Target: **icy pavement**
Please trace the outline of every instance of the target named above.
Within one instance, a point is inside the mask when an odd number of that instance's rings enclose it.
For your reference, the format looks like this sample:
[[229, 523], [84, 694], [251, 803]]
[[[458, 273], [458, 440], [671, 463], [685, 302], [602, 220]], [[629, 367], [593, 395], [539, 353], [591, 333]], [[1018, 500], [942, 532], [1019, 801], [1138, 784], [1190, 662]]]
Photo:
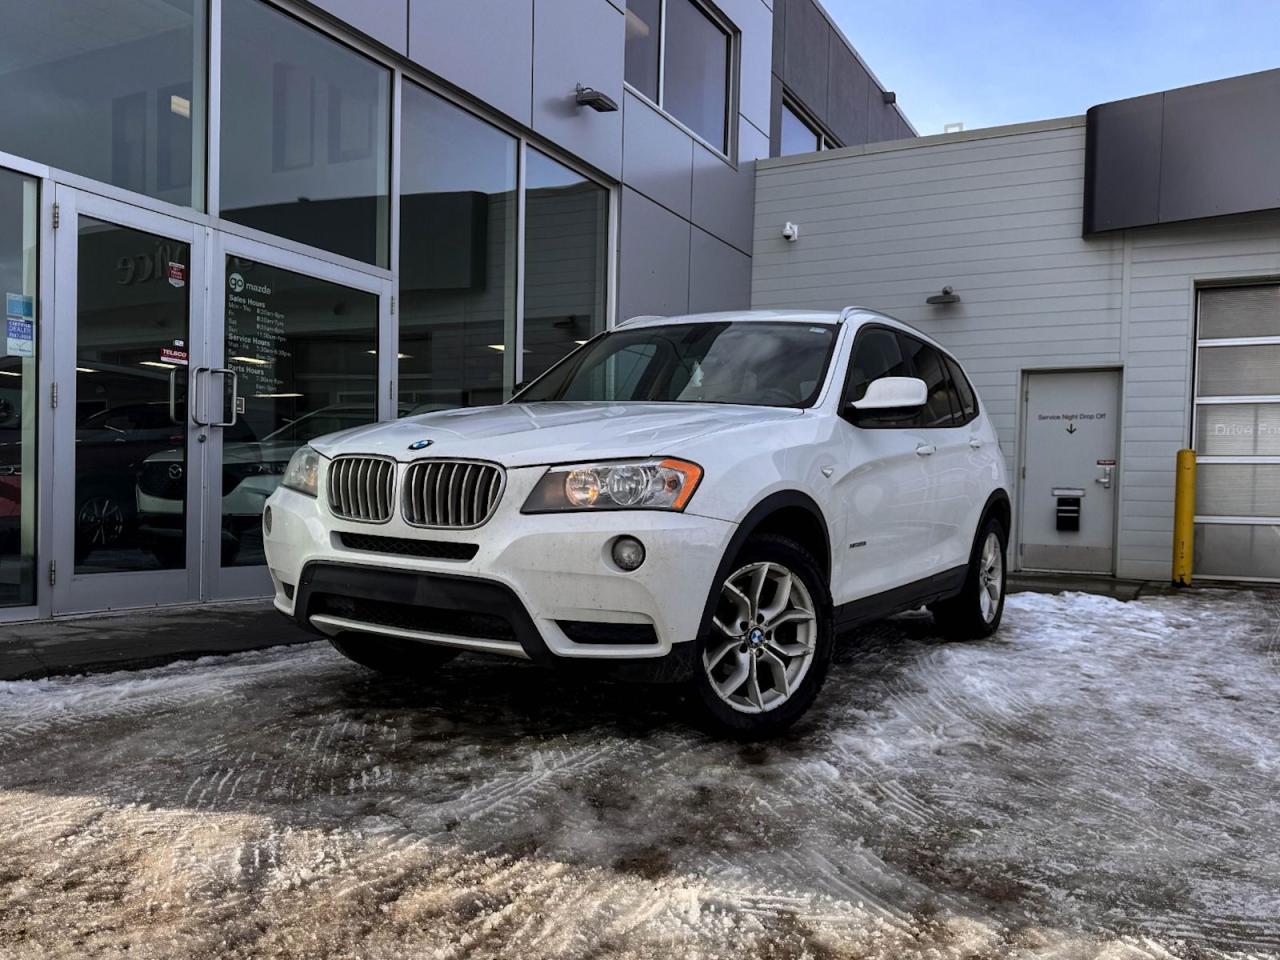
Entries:
[[941, 644], [926, 617], [907, 617], [844, 640], [818, 710], [786, 741], [754, 748], [711, 742], [686, 728], [669, 700], [643, 688], [583, 682], [523, 664], [461, 657], [427, 685], [383, 682], [318, 644], [99, 677], [0, 684], [0, 957], [686, 958], [1227, 958], [1280, 956], [1280, 594], [1207, 592], [1128, 603], [1080, 595], [1012, 597], [1002, 632], [989, 643]]

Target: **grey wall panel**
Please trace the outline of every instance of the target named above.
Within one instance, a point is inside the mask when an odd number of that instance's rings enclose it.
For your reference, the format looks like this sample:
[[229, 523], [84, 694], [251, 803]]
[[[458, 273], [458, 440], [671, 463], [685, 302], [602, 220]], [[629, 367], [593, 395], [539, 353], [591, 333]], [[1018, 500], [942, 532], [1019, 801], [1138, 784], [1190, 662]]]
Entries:
[[625, 96], [624, 115], [622, 179], [628, 186], [686, 218], [690, 216], [691, 202], [694, 140], [657, 109], [629, 92]]
[[689, 297], [689, 312], [699, 312], [750, 308], [751, 258], [694, 226], [691, 235]]
[[736, 168], [728, 164], [720, 157], [699, 144], [694, 145], [692, 221], [696, 225], [746, 253], [751, 249], [754, 202], [754, 158], [767, 155], [768, 139], [746, 121], [740, 124], [740, 163]]
[[379, 0], [375, 4], [364, 0], [311, 0], [315, 6], [337, 17], [354, 28], [402, 55], [407, 52], [407, 40], [406, 29], [409, 0]]
[[896, 139], [899, 131], [899, 117], [895, 108], [891, 105], [884, 103], [882, 89], [873, 83], [869, 85], [867, 101], [867, 143], [873, 143]]
[[531, 113], [530, 89], [533, 59], [533, 0], [468, 0], [464, 4], [447, 0], [412, 0], [409, 22], [409, 57], [428, 70], [455, 84], [501, 112], [526, 125], [530, 125]]
[[775, 0], [772, 7], [773, 15], [772, 40], [772, 71], [779, 76], [783, 73], [785, 58], [785, 29], [787, 0]]
[[1163, 94], [1152, 94], [1090, 109], [1087, 116], [1087, 135], [1084, 232], [1088, 233], [1157, 222], [1159, 215], [1160, 156], [1163, 121]]
[[[1162, 94], [1099, 105], [1089, 111], [1090, 128], [1084, 230], [1089, 232], [1280, 208], [1280, 70], [1273, 70], [1167, 91]], [[1153, 205], [1151, 193], [1156, 184], [1159, 188]]]
[[608, 0], [534, 0], [533, 129], [612, 177], [620, 176], [622, 163], [622, 112], [603, 113], [575, 104], [575, 88], [579, 83], [601, 90], [619, 104], [623, 102], [624, 34], [625, 16]]
[[690, 226], [688, 222], [629, 188], [622, 187], [620, 201], [619, 283], [618, 316], [624, 318], [641, 314], [677, 314], [687, 312], [689, 300]]
[[1169, 91], [1164, 94], [1164, 128], [1160, 184], [1160, 220], [1166, 222], [1280, 207], [1280, 69]]
[[759, 0], [719, 0], [718, 7], [740, 32], [739, 111], [761, 129], [768, 129], [770, 120], [771, 72], [773, 37], [772, 12]]
[[831, 28], [824, 15], [812, 0], [787, 0], [785, 31], [785, 51], [782, 77], [787, 87], [819, 118], [825, 117], [827, 109], [828, 60], [829, 56]]
[[783, 102], [783, 93], [784, 87], [781, 78], [775, 74], [772, 78], [770, 125], [766, 128], [769, 132], [769, 156], [779, 156], [781, 151], [781, 113]]
[[828, 108], [826, 118], [827, 124], [843, 146], [859, 145], [868, 142], [868, 99], [872, 88], [876, 86], [862, 64], [850, 54], [842, 39], [833, 31], [831, 35], [831, 52], [829, 66]]

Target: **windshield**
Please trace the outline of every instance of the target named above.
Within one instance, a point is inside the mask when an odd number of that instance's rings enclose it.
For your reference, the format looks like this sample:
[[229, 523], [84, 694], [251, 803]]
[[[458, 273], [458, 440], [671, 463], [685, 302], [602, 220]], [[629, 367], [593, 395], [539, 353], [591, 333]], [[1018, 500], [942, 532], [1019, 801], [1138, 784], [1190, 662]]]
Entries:
[[823, 382], [836, 337], [835, 325], [788, 322], [724, 322], [662, 325], [607, 333], [577, 350], [515, 397], [513, 402], [594, 401], [692, 402], [807, 407], [815, 401]]

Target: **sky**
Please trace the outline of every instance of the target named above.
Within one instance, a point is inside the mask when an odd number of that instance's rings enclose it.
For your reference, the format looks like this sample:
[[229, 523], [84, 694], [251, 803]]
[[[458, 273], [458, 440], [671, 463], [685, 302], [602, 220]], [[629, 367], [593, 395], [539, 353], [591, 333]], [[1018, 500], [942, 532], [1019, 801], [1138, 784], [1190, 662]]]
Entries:
[[896, 91], [899, 105], [921, 134], [941, 133], [945, 123], [963, 122], [965, 129], [1083, 114], [1091, 105], [1240, 74], [1280, 67], [1280, 0], [935, 0], [820, 0], [885, 88]]

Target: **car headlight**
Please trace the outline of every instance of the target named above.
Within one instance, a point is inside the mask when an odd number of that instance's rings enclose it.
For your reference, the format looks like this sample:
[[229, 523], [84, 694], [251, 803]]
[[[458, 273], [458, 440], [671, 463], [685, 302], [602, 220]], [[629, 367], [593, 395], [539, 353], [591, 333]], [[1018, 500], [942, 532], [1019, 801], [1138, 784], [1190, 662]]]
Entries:
[[643, 460], [606, 462], [550, 467], [531, 492], [522, 508], [522, 513], [534, 513], [589, 510], [653, 509], [682, 511], [693, 495], [702, 477], [702, 468], [695, 464], [672, 458], [653, 458]]
[[281, 482], [283, 486], [313, 497], [317, 496], [317, 490], [321, 456], [314, 448], [304, 445], [295, 451], [285, 469]]

